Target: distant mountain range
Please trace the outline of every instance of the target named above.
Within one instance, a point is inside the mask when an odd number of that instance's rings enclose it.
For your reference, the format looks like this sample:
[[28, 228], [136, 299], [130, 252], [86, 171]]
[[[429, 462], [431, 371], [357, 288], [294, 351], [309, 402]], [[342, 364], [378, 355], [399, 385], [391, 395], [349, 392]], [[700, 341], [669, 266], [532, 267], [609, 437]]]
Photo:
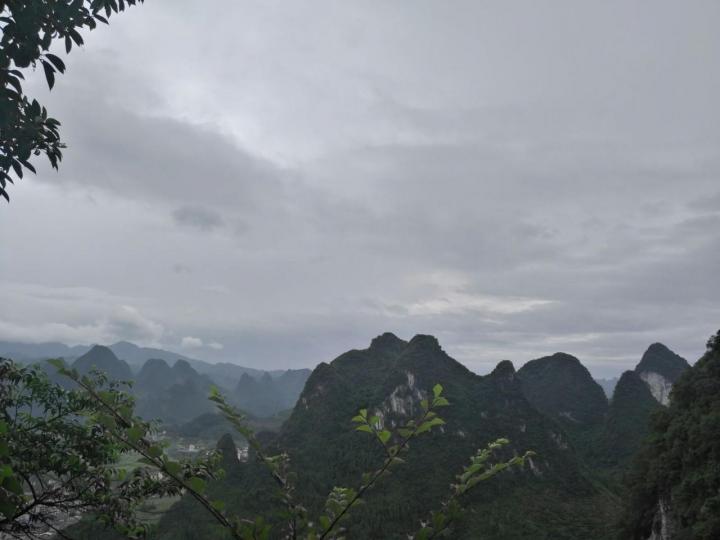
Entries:
[[615, 387], [619, 381], [619, 377], [614, 377], [610, 378], [596, 378], [595, 380], [601, 387], [605, 393], [608, 399], [612, 398]]
[[86, 373], [95, 368], [105, 372], [110, 379], [134, 382], [131, 392], [136, 396], [138, 414], [147, 419], [161, 419], [165, 424], [179, 425], [216, 410], [208, 399], [211, 386], [220, 386], [230, 400], [243, 410], [255, 416], [271, 416], [293, 407], [310, 373], [307, 369], [268, 372], [229, 364], [211, 364], [159, 349], [145, 348], [124, 341], [111, 346], [71, 347], [54, 343], [34, 345], [0, 342], [0, 355], [39, 365], [56, 382], [64, 386], [70, 386], [72, 382], [58, 374], [44, 359], [61, 357], [81, 373]]
[[[220, 387], [233, 390], [237, 382], [244, 373], [255, 379], [261, 378], [266, 373], [274, 378], [283, 375], [287, 370], [262, 370], [243, 366], [227, 362], [211, 363], [189, 357], [179, 353], [156, 348], [144, 347], [125, 341], [121, 341], [107, 346], [114, 354], [118, 358], [127, 363], [133, 373], [138, 373], [148, 359], [164, 360], [169, 366], [173, 366], [178, 360], [184, 360], [199, 373], [207, 375]], [[61, 343], [53, 342], [34, 344], [16, 342], [0, 341], [0, 357], [6, 357], [24, 363], [32, 363], [50, 358], [63, 358], [69, 363], [89, 352], [94, 347], [90, 345], [69, 346]], [[310, 374], [310, 369], [291, 370]]]

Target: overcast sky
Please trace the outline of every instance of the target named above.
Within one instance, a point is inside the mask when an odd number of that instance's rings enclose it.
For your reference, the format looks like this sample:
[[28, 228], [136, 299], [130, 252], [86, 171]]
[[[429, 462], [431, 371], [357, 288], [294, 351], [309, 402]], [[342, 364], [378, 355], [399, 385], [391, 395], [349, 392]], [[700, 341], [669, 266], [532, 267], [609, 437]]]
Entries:
[[177, 350], [197, 358], [232, 361], [254, 367], [311, 367], [351, 348], [364, 348], [373, 336], [389, 330], [406, 339], [417, 333], [435, 334], [447, 352], [481, 374], [506, 357], [517, 364], [558, 350], [575, 354], [598, 376], [614, 375], [635, 365], [647, 345], [659, 340], [694, 362], [720, 321], [720, 1], [388, 1], [324, 2], [147, 0], [86, 37], [86, 47], [67, 56], [68, 70], [49, 95], [38, 72], [26, 89], [43, 100], [60, 122], [68, 146], [59, 174], [45, 167], [10, 190], [11, 204], [0, 207], [0, 339], [34, 342], [56, 340], [72, 344], [125, 340]]

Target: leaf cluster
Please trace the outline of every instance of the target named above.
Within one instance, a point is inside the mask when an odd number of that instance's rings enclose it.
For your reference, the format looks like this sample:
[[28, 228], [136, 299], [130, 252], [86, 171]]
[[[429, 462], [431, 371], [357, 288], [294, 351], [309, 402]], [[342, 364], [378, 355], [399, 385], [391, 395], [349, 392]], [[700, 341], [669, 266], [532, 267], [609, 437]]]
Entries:
[[[92, 510], [101, 511], [118, 519], [126, 518], [130, 509], [123, 501], [115, 496], [113, 487], [117, 473], [114, 464], [123, 449], [106, 436], [103, 426], [85, 420], [86, 415], [98, 418], [101, 413], [92, 399], [79, 390], [66, 390], [50, 382], [44, 372], [34, 367], [20, 367], [9, 360], [1, 359], [0, 365], [0, 530], [9, 534], [23, 534], [27, 536], [52, 528], [52, 514], [59, 513], [70, 514]], [[129, 405], [118, 399], [114, 405], [121, 410]], [[103, 378], [98, 376], [98, 384], [102, 384]]]
[[145, 0], [34, 0], [0, 0], [0, 27], [2, 34], [0, 41], [0, 195], [9, 201], [6, 184], [13, 183], [11, 173], [22, 179], [24, 169], [36, 173], [35, 167], [30, 163], [30, 157], [45, 154], [53, 168], [57, 169], [65, 145], [61, 142], [59, 134], [59, 122], [48, 115], [48, 111], [35, 100], [31, 100], [24, 94], [22, 84], [24, 77], [21, 69], [41, 66], [50, 90], [54, 86], [56, 73], [64, 74], [65, 64], [63, 60], [49, 51], [56, 39], [64, 42], [65, 52], [69, 53], [73, 46], [79, 46], [85, 43], [80, 32], [85, 29], [92, 30], [100, 23], [107, 24], [110, 16]]

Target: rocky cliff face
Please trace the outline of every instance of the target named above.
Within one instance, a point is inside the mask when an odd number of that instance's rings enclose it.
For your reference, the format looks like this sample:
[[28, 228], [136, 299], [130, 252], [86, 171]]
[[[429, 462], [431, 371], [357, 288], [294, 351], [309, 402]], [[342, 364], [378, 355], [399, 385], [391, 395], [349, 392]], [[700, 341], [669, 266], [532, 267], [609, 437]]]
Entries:
[[640, 378], [644, 381], [654, 398], [661, 404], [666, 406], [669, 404], [670, 396], [670, 392], [672, 388], [672, 383], [661, 374], [653, 372], [643, 372], [639, 374]]
[[671, 514], [669, 501], [662, 497], [658, 503], [652, 526], [652, 530], [648, 540], [673, 540], [675, 528]]
[[673, 385], [686, 370], [690, 367], [687, 361], [660, 343], [655, 343], [648, 348], [635, 370], [648, 387], [655, 399], [663, 405], [668, 406], [670, 399], [670, 393]]

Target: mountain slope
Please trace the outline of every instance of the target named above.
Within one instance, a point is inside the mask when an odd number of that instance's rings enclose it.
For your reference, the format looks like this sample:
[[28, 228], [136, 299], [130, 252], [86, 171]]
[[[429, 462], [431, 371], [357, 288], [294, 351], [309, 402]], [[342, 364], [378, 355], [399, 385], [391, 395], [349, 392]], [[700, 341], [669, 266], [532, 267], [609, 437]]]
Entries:
[[653, 420], [649, 440], [636, 461], [628, 480], [629, 495], [623, 534], [627, 539], [710, 540], [720, 538], [720, 332], [709, 341], [706, 354], [675, 381], [669, 406], [660, 410]]
[[604, 429], [604, 446], [601, 460], [611, 466], [625, 466], [640, 447], [649, 430], [651, 415], [661, 407], [652, 394], [646, 384], [635, 371], [626, 371], [621, 376], [614, 391]]
[[99, 345], [95, 345], [86, 353], [77, 358], [71, 366], [83, 375], [93, 369], [97, 369], [105, 373], [110, 380], [116, 380], [127, 381], [133, 378], [132, 371], [129, 365], [124, 361], [118, 358], [109, 348]]
[[[357, 486], [362, 473], [373, 469], [382, 459], [380, 450], [369, 438], [353, 430], [349, 419], [365, 406], [389, 425], [408, 419], [418, 412], [420, 401], [435, 383], [441, 382], [452, 405], [442, 412], [447, 423], [441, 430], [415, 442], [406, 462], [370, 494], [366, 503], [353, 512], [348, 539], [403, 538], [448, 494], [448, 485], [477, 448], [503, 435], [511, 439], [513, 453], [533, 448], [538, 454], [526, 470], [507, 473], [489, 482], [467, 500], [471, 508], [455, 538], [520, 539], [546, 539], [609, 538], [608, 520], [609, 498], [594, 487], [560, 427], [533, 408], [526, 399], [511, 363], [503, 361], [492, 374], [481, 378], [448, 356], [432, 336], [415, 336], [409, 343], [387, 333], [375, 339], [368, 349], [346, 352], [329, 364], [321, 363], [312, 373], [293, 412], [273, 444], [273, 449], [287, 451], [298, 478], [298, 495], [311, 511], [318, 509], [333, 486]], [[241, 466], [241, 479], [215, 487], [231, 499], [233, 508], [243, 508], [247, 517], [256, 512], [272, 515], [272, 486], [266, 473], [251, 460]], [[192, 517], [192, 503], [185, 500], [176, 513], [172, 511], [161, 521], [159, 538], [174, 538]], [[212, 528], [201, 527], [185, 538], [215, 538]]]
[[24, 343], [18, 342], [0, 341], [0, 357], [10, 358], [24, 363], [51, 358], [64, 358], [67, 360], [71, 360], [87, 352], [90, 348], [86, 346], [79, 346], [71, 347], [62, 343], [57, 342], [35, 343]]
[[603, 390], [576, 357], [563, 353], [556, 353], [550, 356], [527, 362], [518, 372], [524, 395], [536, 408], [548, 416], [561, 422], [564, 426], [574, 428], [596, 425], [602, 422], [608, 406], [607, 399]]
[[150, 419], [158, 418], [167, 424], [181, 424], [205, 413], [213, 412], [214, 408], [208, 397], [213, 382], [205, 375], [200, 374], [192, 368], [186, 360], [178, 360], [171, 368], [162, 360], [154, 359], [148, 361], [139, 374], [136, 386], [137, 404], [137, 411], [140, 416]]
[[671, 388], [673, 384], [690, 366], [687, 361], [660, 343], [654, 343], [647, 349], [635, 370], [650, 389], [652, 394], [658, 402], [664, 405], [668, 405]]

